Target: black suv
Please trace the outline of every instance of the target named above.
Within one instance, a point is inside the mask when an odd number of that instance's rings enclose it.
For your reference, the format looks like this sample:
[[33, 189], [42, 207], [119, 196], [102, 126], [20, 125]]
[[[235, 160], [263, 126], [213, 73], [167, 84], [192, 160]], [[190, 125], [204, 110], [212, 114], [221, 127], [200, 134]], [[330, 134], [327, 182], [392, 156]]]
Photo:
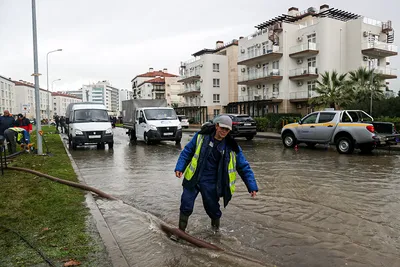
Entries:
[[246, 137], [247, 140], [250, 140], [254, 138], [254, 137], [257, 133], [256, 126], [256, 122], [253, 118], [248, 115], [244, 114], [221, 114], [214, 118], [214, 120], [218, 117], [222, 115], [226, 115], [230, 117], [232, 120], [232, 130], [230, 134], [235, 137]]

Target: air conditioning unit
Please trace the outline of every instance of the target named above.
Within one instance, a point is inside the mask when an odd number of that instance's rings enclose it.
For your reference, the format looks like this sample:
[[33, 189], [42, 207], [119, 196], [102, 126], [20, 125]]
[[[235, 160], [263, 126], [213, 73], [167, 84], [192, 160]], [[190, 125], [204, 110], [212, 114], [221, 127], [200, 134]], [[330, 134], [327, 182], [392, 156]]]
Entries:
[[260, 83], [258, 86], [257, 84], [257, 88], [260, 89], [261, 87]]
[[363, 61], [368, 61], [368, 57], [367, 56], [363, 56]]
[[301, 109], [302, 107], [302, 105], [301, 104], [297, 104], [296, 107], [297, 109]]
[[368, 37], [369, 36], [369, 32], [368, 31], [364, 31], [363, 34], [364, 37]]
[[245, 53], [246, 50], [245, 49], [241, 49], [241, 53]]
[[297, 64], [302, 64], [303, 62], [303, 60], [302, 59], [298, 59], [297, 62]]
[[200, 82], [203, 82], [203, 79], [200, 79]]
[[242, 91], [246, 91], [246, 87], [242, 87], [241, 89]]
[[257, 64], [256, 66], [257, 68], [261, 68], [261, 64]]
[[298, 81], [297, 84], [298, 86], [302, 86], [303, 84], [303, 82], [302, 81]]
[[298, 43], [299, 42], [303, 41], [303, 37], [301, 36], [300, 35], [297, 39]]
[[203, 64], [200, 64], [199, 67], [203, 67]]
[[246, 68], [242, 68], [241, 71], [244, 72], [246, 71]]
[[258, 49], [259, 47], [260, 49], [261, 45], [259, 42], [256, 46], [257, 46]]

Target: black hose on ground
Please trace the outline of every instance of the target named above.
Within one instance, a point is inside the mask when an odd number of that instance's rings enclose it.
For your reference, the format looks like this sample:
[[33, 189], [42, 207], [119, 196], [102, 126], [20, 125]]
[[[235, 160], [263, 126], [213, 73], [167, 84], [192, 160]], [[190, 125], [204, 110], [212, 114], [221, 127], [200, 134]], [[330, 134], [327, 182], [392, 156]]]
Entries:
[[46, 257], [42, 251], [35, 247], [25, 238], [20, 234], [14, 230], [7, 227], [1, 224], [0, 225], [0, 226], [8, 231], [12, 232], [13, 233], [19, 237], [22, 240], [29, 246], [36, 251], [45, 262], [49, 264], [49, 266], [54, 267], [56, 267], [56, 265], [50, 260]]
[[22, 150], [17, 152], [16, 152], [12, 154], [7, 155], [6, 158], [7, 159], [13, 158], [25, 152], [26, 151]]
[[85, 185], [57, 178], [53, 176], [29, 169], [26, 168], [16, 167], [7, 166], [7, 169], [13, 170], [26, 172], [29, 173], [46, 178], [53, 181], [63, 184], [67, 185], [84, 190], [93, 192], [102, 197], [112, 200], [118, 200], [118, 199], [95, 188]]

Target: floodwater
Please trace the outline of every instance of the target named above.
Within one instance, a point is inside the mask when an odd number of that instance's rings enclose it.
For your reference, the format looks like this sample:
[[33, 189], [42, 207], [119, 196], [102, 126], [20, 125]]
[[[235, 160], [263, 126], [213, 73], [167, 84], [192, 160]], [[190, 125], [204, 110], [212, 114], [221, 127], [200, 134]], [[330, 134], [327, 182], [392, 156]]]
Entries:
[[[148, 146], [141, 142], [131, 145], [123, 129], [116, 129], [114, 151], [91, 148], [81, 148], [71, 152], [87, 184], [109, 193], [129, 204], [98, 199], [97, 203], [130, 266], [296, 266], [357, 266], [400, 266], [400, 154], [386, 151], [375, 151], [369, 155], [356, 154], [350, 155], [339, 155], [334, 148], [319, 147], [312, 149], [300, 146], [299, 150], [285, 149], [279, 140], [255, 139], [249, 142], [244, 139], [239, 142], [254, 171], [260, 191], [255, 199], [251, 198], [242, 181], [237, 181], [237, 191], [227, 208], [222, 210], [221, 231], [215, 235], [210, 228], [210, 221], [203, 208], [200, 194], [197, 200], [194, 213], [189, 220], [188, 233], [221, 247], [227, 252], [216, 252], [197, 248], [183, 242], [177, 243], [169, 239], [157, 228], [160, 222], [177, 225], [181, 191], [181, 180], [174, 176], [174, 168], [181, 149], [191, 138], [189, 134], [184, 134], [182, 146], [169, 142]], [[263, 263], [259, 265], [255, 261]]]

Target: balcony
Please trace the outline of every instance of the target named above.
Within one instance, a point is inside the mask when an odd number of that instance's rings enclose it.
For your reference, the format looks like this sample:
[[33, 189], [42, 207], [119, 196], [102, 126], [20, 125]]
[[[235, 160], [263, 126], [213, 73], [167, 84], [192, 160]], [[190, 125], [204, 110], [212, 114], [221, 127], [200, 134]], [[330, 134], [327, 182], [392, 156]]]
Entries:
[[308, 91], [308, 90], [306, 91], [290, 92], [290, 102], [294, 103], [299, 102], [305, 102], [309, 100], [307, 99], [318, 96], [318, 94], [314, 91]]
[[265, 100], [273, 102], [282, 102], [282, 99], [279, 99], [279, 92], [270, 92], [268, 93], [263, 95], [263, 94], [244, 95], [238, 97], [238, 102], [257, 101], [261, 101]]
[[273, 69], [269, 71], [268, 70], [264, 71], [262, 70], [254, 72], [255, 73], [245, 74], [239, 77], [238, 85], [254, 85], [258, 84], [263, 83], [273, 82], [282, 80], [281, 70], [277, 69]]
[[190, 74], [185, 76], [181, 76], [181, 79], [177, 81], [179, 82], [188, 83], [189, 83], [199, 80], [200, 80], [201, 77], [200, 77], [199, 73], [196, 73], [192, 75]]
[[383, 67], [379, 67], [375, 69], [374, 70], [375, 73], [379, 73], [382, 77], [384, 79], [397, 79], [396, 70], [391, 68]]
[[278, 59], [282, 57], [283, 53], [279, 51], [281, 50], [279, 46], [272, 46], [266, 50], [261, 48], [255, 50], [251, 52], [253, 53], [247, 53], [239, 56], [238, 61], [238, 65], [255, 65], [255, 64], [264, 62], [273, 61]]
[[292, 58], [299, 58], [313, 56], [318, 54], [319, 52], [317, 43], [307, 42], [309, 43], [305, 43], [295, 46], [291, 47], [289, 53], [290, 51], [289, 56]]
[[387, 57], [391, 56], [395, 56], [398, 54], [398, 50], [397, 46], [392, 44], [383, 42], [376, 41], [374, 42], [366, 42], [362, 44], [362, 54], [363, 54], [370, 57], [377, 58]]
[[194, 86], [190, 87], [184, 90], [180, 93], [179, 92], [178, 96], [186, 96], [197, 95], [201, 93], [200, 86]]
[[290, 70], [289, 75], [289, 79], [294, 81], [301, 80], [315, 79], [319, 77], [318, 73], [318, 69], [315, 67], [307, 67], [305, 68], [300, 68], [292, 70]]

